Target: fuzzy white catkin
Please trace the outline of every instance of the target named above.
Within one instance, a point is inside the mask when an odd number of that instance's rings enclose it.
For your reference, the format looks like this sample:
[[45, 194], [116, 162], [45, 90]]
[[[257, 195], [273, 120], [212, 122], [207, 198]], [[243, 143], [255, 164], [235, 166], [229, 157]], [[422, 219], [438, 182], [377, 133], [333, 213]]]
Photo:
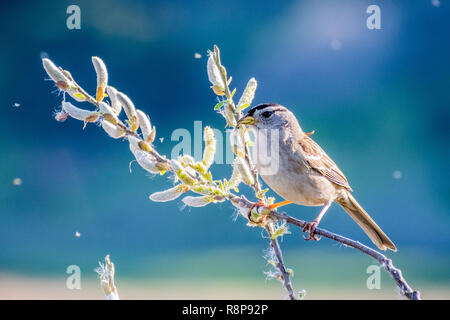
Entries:
[[225, 85], [223, 80], [219, 69], [216, 64], [214, 60], [214, 57], [215, 53], [213, 52], [209, 52], [209, 55], [207, 63], [207, 68], [208, 78], [212, 85], [224, 89]]
[[102, 113], [107, 114], [114, 114], [114, 111], [111, 106], [110, 106], [106, 103], [104, 102], [100, 102], [99, 105], [99, 109]]
[[139, 125], [138, 121], [135, 107], [133, 103], [129, 97], [121, 92], [117, 92], [117, 98], [121, 104], [131, 124], [131, 129], [132, 131], [136, 131], [138, 129]]
[[254, 183], [254, 179], [245, 159], [239, 157], [235, 159], [234, 165], [242, 178], [243, 182], [247, 184], [248, 185], [253, 185]]
[[196, 170], [192, 169], [194, 168], [189, 167], [185, 167], [185, 169], [183, 170], [187, 171], [185, 172], [192, 176], [195, 176], [196, 174]]
[[231, 131], [229, 138], [230, 138], [230, 142], [232, 149], [233, 153], [238, 157], [245, 157], [245, 145], [240, 131], [236, 129]]
[[[250, 129], [243, 127], [245, 126], [241, 126], [239, 127], [240, 137], [240, 141], [243, 142], [244, 146], [252, 146], [253, 144], [253, 143], [250, 137], [249, 130]], [[245, 147], [243, 147], [244, 149], [245, 151]]]
[[62, 90], [67, 92], [72, 98], [79, 102], [83, 102], [87, 100], [87, 97], [83, 94], [79, 92], [74, 82], [68, 78], [64, 72], [54, 64], [51, 60], [45, 58], [41, 60], [43, 61], [43, 66], [47, 73], [52, 79], [56, 84], [58, 88]]
[[151, 135], [152, 129], [149, 117], [144, 112], [140, 110], [136, 110], [137, 117], [144, 141], [148, 141], [148, 137]]
[[207, 205], [212, 202], [214, 202], [214, 198], [211, 196], [202, 196], [198, 197], [188, 196], [182, 199], [183, 203], [191, 207], [202, 207]]
[[223, 194], [221, 190], [222, 189], [217, 188], [217, 187], [201, 185], [197, 185], [190, 189], [194, 192], [200, 194], [214, 196], [219, 196]]
[[194, 164], [195, 162], [194, 158], [192, 156], [188, 155], [183, 155], [178, 159], [182, 166], [187, 167]]
[[237, 123], [235, 114], [235, 110], [233, 108], [230, 104], [226, 103], [224, 107], [224, 110], [225, 118], [227, 121], [227, 125], [229, 125], [231, 127], [236, 127]]
[[107, 69], [102, 59], [98, 57], [94, 56], [92, 58], [92, 62], [97, 75], [97, 87], [102, 87], [104, 91], [105, 87], [106, 88], [108, 81], [108, 74]]
[[63, 73], [50, 59], [46, 58], [45, 58], [43, 59], [42, 60], [43, 66], [47, 73], [51, 78], [53, 81], [58, 82], [60, 81], [68, 83], [70, 81]]
[[125, 131], [117, 126], [104, 119], [102, 119], [101, 122], [102, 127], [107, 134], [111, 137], [115, 139], [117, 139], [122, 137], [125, 135]]
[[130, 144], [130, 150], [134, 153], [135, 150], [140, 150], [139, 143], [140, 139], [137, 138], [133, 136], [127, 136], [127, 138]]
[[135, 149], [132, 148], [130, 143], [130, 148], [138, 163], [141, 167], [150, 173], [155, 174], [160, 173], [162, 169], [158, 168], [157, 163], [155, 158], [149, 154], [141, 150]]
[[203, 159], [202, 161], [206, 168], [207, 169], [211, 166], [214, 160], [215, 155], [216, 151], [216, 141], [213, 130], [211, 127], [207, 126], [204, 130], [204, 134], [205, 148], [203, 155]]
[[130, 145], [130, 149], [133, 154], [137, 151], [143, 151], [150, 156], [151, 154], [150, 155], [151, 150], [152, 150], [150, 146], [142, 140], [133, 136], [128, 135], [127, 138], [129, 141]]
[[171, 159], [170, 161], [170, 165], [172, 169], [174, 172], [178, 172], [178, 171], [183, 169], [183, 167], [179, 161], [175, 159]]
[[71, 82], [69, 83], [69, 87], [66, 91], [72, 98], [79, 102], [83, 102], [87, 100], [87, 97], [83, 94], [79, 92], [77, 88], [73, 86], [73, 82]]
[[185, 185], [181, 184], [172, 188], [162, 191], [151, 194], [149, 198], [153, 201], [158, 202], [165, 202], [174, 200], [187, 191], [188, 191], [188, 189]]
[[246, 87], [239, 101], [237, 106], [237, 110], [241, 111], [242, 110], [249, 106], [252, 102], [254, 98], [256, 87], [257, 89], [257, 82], [255, 78], [251, 78], [248, 82]]
[[118, 122], [119, 121], [117, 116], [112, 107], [110, 106], [106, 103], [102, 101], [99, 104], [99, 109], [102, 114], [106, 117], [108, 121], [113, 122], [114, 124]]
[[111, 106], [113, 109], [116, 115], [120, 114], [122, 107], [120, 102], [118, 101], [117, 96], [117, 91], [114, 87], [110, 86], [107, 86], [106, 89], [108, 95], [111, 102]]
[[191, 167], [194, 166], [197, 164], [192, 156], [188, 155], [183, 155], [179, 157], [178, 160], [181, 166], [183, 166], [185, 171], [189, 174], [193, 176], [197, 175], [196, 174], [196, 170]]
[[109, 254], [105, 258], [105, 264], [99, 262], [99, 267], [95, 269], [100, 278], [100, 283], [103, 290], [105, 294], [107, 300], [119, 300], [119, 296], [116, 288], [114, 282], [114, 265], [109, 259]]
[[228, 182], [228, 188], [231, 189], [237, 188], [241, 182], [242, 180], [239, 171], [236, 166], [233, 166], [233, 170], [232, 175], [229, 181]]
[[69, 102], [63, 100], [62, 105], [62, 109], [66, 112], [73, 118], [83, 121], [87, 121], [91, 118], [97, 116], [98, 116], [98, 112], [81, 109], [76, 107]]

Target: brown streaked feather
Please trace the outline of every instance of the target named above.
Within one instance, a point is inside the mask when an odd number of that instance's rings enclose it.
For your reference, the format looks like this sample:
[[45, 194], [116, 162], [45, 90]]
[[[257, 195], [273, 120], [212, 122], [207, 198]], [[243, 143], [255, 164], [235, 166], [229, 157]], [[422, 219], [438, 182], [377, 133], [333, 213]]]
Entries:
[[330, 157], [324, 152], [322, 148], [307, 135], [305, 135], [299, 142], [302, 149], [305, 160], [307, 166], [323, 175], [325, 177], [331, 182], [338, 185], [343, 187], [352, 192], [352, 190], [344, 174], [340, 170]]

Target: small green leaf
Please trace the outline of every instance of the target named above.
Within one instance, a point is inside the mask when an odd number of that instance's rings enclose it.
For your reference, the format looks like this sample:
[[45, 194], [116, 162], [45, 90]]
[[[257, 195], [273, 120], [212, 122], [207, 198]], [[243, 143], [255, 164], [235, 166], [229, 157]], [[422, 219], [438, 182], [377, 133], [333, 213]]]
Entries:
[[225, 101], [221, 101], [215, 105], [214, 110], [218, 110], [219, 109], [223, 106], [224, 102]]
[[231, 95], [231, 99], [233, 97], [236, 91], [236, 87], [232, 92]]
[[278, 237], [283, 235], [284, 231], [281, 227], [280, 229], [278, 229], [274, 232], [272, 233], [271, 238], [272, 239], [276, 239]]
[[74, 93], [75, 96], [81, 99], [86, 99], [86, 97], [82, 94], [78, 92]]

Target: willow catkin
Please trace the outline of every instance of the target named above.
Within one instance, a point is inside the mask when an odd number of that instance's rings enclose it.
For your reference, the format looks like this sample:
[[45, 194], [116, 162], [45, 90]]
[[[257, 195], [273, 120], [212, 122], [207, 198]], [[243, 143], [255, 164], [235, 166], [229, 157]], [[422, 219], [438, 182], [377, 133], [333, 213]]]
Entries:
[[229, 181], [228, 182], [228, 189], [230, 190], [232, 189], [236, 189], [242, 181], [242, 179], [238, 169], [237, 166], [233, 166], [233, 170], [232, 175]]
[[179, 161], [174, 159], [170, 159], [170, 165], [172, 169], [176, 174], [179, 179], [185, 184], [189, 186], [193, 186], [197, 181], [190, 175], [189, 175], [185, 167], [183, 167]]
[[68, 93], [74, 99], [79, 102], [83, 102], [87, 100], [86, 96], [80, 92], [72, 79], [69, 72], [57, 67], [49, 58], [42, 59], [43, 66], [45, 70], [50, 77], [55, 83], [58, 88]]
[[105, 96], [105, 91], [107, 86], [108, 80], [108, 74], [107, 69], [102, 59], [98, 57], [94, 56], [93, 58], [92, 56], [92, 61], [97, 77], [97, 89], [96, 98], [97, 102], [98, 102], [102, 101]]
[[[43, 66], [46, 72], [55, 83], [61, 82], [66, 83], [67, 87], [70, 80], [70, 79], [66, 77], [66, 76], [50, 59], [46, 58], [42, 59]], [[62, 88], [61, 88], [61, 89], [65, 90]]]
[[117, 98], [121, 104], [128, 118], [131, 130], [135, 133], [139, 126], [139, 125], [135, 107], [133, 103], [129, 97], [121, 92], [117, 92], [116, 97], [117, 95]]
[[204, 134], [205, 148], [202, 161], [206, 168], [207, 169], [211, 166], [214, 160], [215, 155], [216, 151], [216, 140], [215, 138], [213, 129], [211, 127], [207, 126], [204, 130]]
[[206, 196], [195, 197], [191, 196], [187, 196], [182, 199], [183, 203], [191, 207], [202, 207], [207, 205], [210, 203], [215, 201], [214, 198], [214, 197], [206, 195]]
[[217, 65], [215, 61], [216, 55], [216, 53], [210, 51], [208, 54], [207, 68], [208, 78], [211, 84], [212, 84], [212, 88], [215, 93], [216, 94], [220, 96], [225, 94], [225, 84], [221, 75], [221, 72]]
[[117, 98], [117, 91], [114, 87], [110, 86], [107, 86], [106, 89], [108, 96], [111, 102], [111, 106], [113, 109], [116, 115], [119, 115], [122, 109], [122, 105], [121, 104]]
[[100, 122], [102, 127], [107, 134], [111, 137], [115, 139], [117, 139], [125, 136], [125, 131], [121, 128], [104, 119], [103, 118]]
[[142, 111], [138, 109], [137, 108], [136, 112], [139, 124], [139, 126], [141, 130], [144, 141], [150, 142], [151, 143], [153, 141], [149, 141], [151, 136], [152, 129], [150, 121], [150, 119], [147, 114], [146, 114]]
[[247, 107], [251, 104], [254, 98], [256, 87], [257, 89], [257, 82], [255, 78], [251, 78], [248, 82], [246, 87], [237, 105], [237, 110], [240, 111], [244, 110]]
[[98, 120], [99, 116], [98, 112], [96, 111], [91, 111], [83, 109], [76, 107], [72, 104], [70, 102], [64, 101], [62, 103], [62, 109], [72, 117], [78, 120], [89, 122], [94, 122]]
[[115, 125], [116, 124], [120, 121], [119, 120], [116, 114], [111, 106], [110, 106], [106, 103], [102, 101], [98, 104], [99, 108], [99, 109], [105, 119]]
[[234, 165], [237, 169], [242, 179], [242, 181], [248, 185], [254, 185], [255, 182], [252, 174], [245, 159], [239, 157], [235, 159]]
[[180, 184], [172, 188], [162, 191], [156, 192], [150, 195], [149, 197], [152, 201], [159, 202], [165, 202], [174, 200], [189, 190], [189, 188], [182, 184]]

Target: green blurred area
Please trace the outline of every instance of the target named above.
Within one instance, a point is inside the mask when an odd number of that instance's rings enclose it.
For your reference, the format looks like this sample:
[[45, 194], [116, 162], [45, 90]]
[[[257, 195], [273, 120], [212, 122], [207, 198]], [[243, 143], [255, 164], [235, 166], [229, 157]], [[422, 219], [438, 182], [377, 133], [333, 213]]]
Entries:
[[[165, 254], [154, 256], [149, 256], [130, 265], [127, 257], [112, 257], [116, 267], [116, 284], [122, 299], [281, 299], [287, 295], [278, 280], [269, 280], [263, 272], [271, 271], [271, 266], [265, 262], [259, 249], [254, 247], [241, 248], [216, 249], [205, 252], [182, 252], [178, 254]], [[295, 270], [292, 280], [294, 286], [298, 291], [306, 290], [305, 299], [403, 299], [390, 276], [380, 265], [380, 288], [368, 289], [367, 278], [374, 273], [367, 271], [369, 266], [379, 266], [371, 259], [351, 248], [335, 247], [320, 251], [313, 247], [285, 251], [287, 266]], [[0, 299], [12, 299], [20, 297], [26, 299], [39, 297], [45, 299], [103, 299], [102, 291], [93, 271], [95, 263], [81, 269], [81, 289], [68, 290], [65, 286], [66, 278], [56, 274], [44, 274], [24, 275], [13, 273], [0, 273], [0, 281], [7, 290], [0, 292]], [[448, 271], [447, 267], [450, 262], [448, 258], [428, 253], [413, 265], [416, 249], [412, 248], [395, 256], [394, 266], [404, 270], [403, 274], [414, 288], [421, 291], [423, 299], [450, 299]]]

